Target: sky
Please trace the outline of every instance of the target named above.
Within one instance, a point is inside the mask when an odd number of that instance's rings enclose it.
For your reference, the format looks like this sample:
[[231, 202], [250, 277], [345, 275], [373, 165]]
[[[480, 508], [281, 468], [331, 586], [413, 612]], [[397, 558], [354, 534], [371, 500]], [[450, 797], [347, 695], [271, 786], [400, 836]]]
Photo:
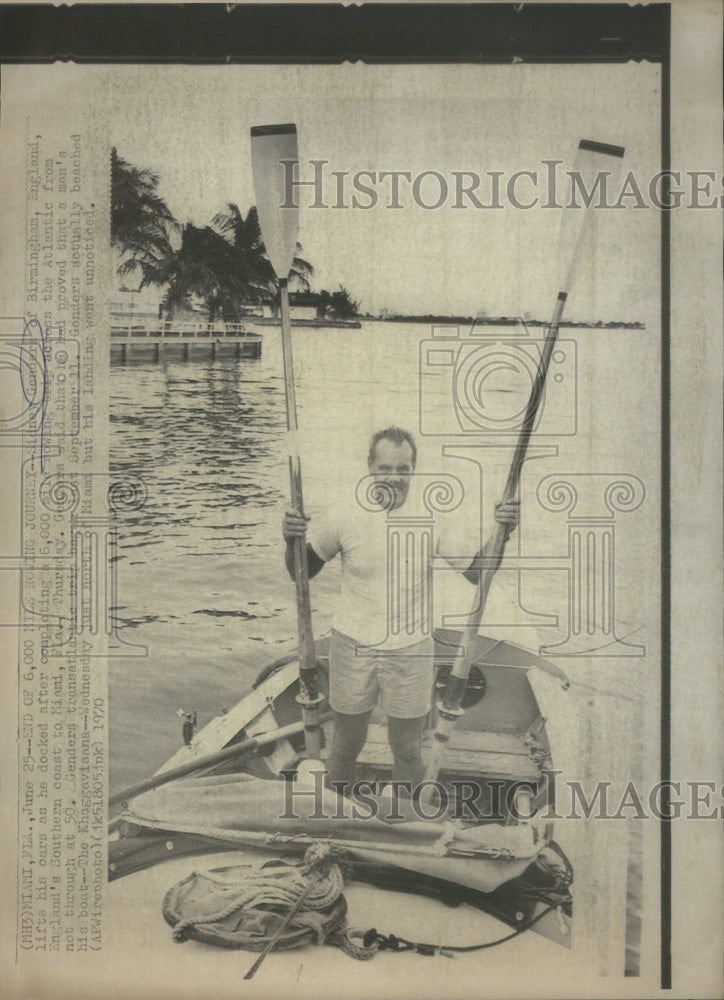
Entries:
[[[633, 171], [644, 191], [659, 165], [659, 68], [643, 62], [622, 65], [390, 66], [316, 66], [244, 67], [140, 66], [93, 69], [97, 111], [110, 121], [111, 140], [126, 160], [159, 173], [159, 190], [177, 219], [205, 225], [232, 200], [245, 212], [253, 201], [249, 130], [254, 125], [294, 121], [299, 136], [300, 180], [314, 179], [313, 160], [322, 161], [323, 207], [315, 207], [313, 186], [299, 188], [301, 244], [315, 268], [314, 290], [345, 285], [366, 312], [516, 315], [549, 318], [559, 285], [556, 256], [562, 209], [536, 207], [524, 210], [514, 205], [506, 187], [515, 171], [534, 171], [538, 180], [521, 176], [512, 194], [522, 203], [536, 196], [544, 203], [550, 169], [543, 161], [557, 160], [558, 191], [567, 192], [565, 172], [572, 168], [579, 139], [587, 138], [627, 148], [616, 193], [627, 171]], [[660, 212], [635, 208], [630, 197], [622, 210], [595, 212], [594, 232], [583, 257], [567, 314], [572, 319], [656, 322], [659, 298], [658, 272]], [[469, 172], [480, 179], [477, 197], [486, 206], [493, 202], [492, 173], [501, 173], [500, 208], [455, 207], [456, 173]], [[376, 191], [377, 203], [371, 207], [352, 207], [354, 175], [373, 170], [359, 180]], [[379, 171], [404, 171], [395, 209], [390, 180], [379, 179]], [[372, 196], [358, 193], [358, 205], [369, 205]]]

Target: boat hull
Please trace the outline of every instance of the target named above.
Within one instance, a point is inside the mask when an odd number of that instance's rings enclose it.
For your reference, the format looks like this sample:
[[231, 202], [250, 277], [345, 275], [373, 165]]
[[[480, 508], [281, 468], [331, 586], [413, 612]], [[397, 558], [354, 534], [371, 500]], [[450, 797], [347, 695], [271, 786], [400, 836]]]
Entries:
[[[253, 804], [246, 810], [245, 821], [233, 829], [226, 828], [226, 802], [237, 801], [246, 787], [266, 793], [280, 788], [279, 773], [288, 771], [303, 752], [304, 738], [298, 701], [298, 664], [293, 653], [262, 670], [252, 691], [227, 712], [212, 720], [160, 768], [153, 780], [164, 782], [183, 768], [195, 769], [193, 776], [124, 802], [124, 812], [111, 823], [115, 835], [109, 845], [109, 875], [112, 880], [172, 859], [224, 851], [296, 853], [304, 849], [306, 830], [284, 843], [281, 825]], [[477, 797], [465, 793], [493, 834], [516, 822], [511, 813], [520, 789], [525, 787], [528, 804], [542, 802], [548, 793], [545, 771], [553, 764], [544, 721], [527, 674], [541, 664], [537, 657], [517, 646], [481, 637], [476, 653], [474, 677], [466, 698], [466, 712], [455, 731], [440, 779], [441, 787], [454, 790], [462, 779], [478, 787]], [[465, 844], [454, 857], [433, 858], [399, 843], [381, 844], [374, 831], [363, 833], [361, 844], [349, 840], [348, 829], [337, 823], [320, 834], [343, 845], [352, 879], [403, 892], [417, 892], [455, 905], [464, 902], [485, 910], [515, 928], [528, 923], [544, 908], [556, 904], [559, 911], [536, 924], [538, 931], [567, 944], [565, 926], [571, 912], [568, 887], [572, 874], [554, 842], [549, 824], [533, 831], [535, 846], [516, 857], [503, 850], [472, 847], [466, 860]], [[392, 761], [383, 720], [373, 718], [367, 743], [360, 757], [358, 777], [380, 786], [391, 777]], [[436, 684], [441, 688], [455, 652], [456, 634], [443, 632], [436, 637]], [[176, 801], [196, 802], [197, 788], [204, 789], [203, 819], [185, 824], [186, 807]], [[317, 645], [322, 677], [326, 676], [327, 643], [323, 640]], [[226, 759], [204, 766], [212, 755], [227, 754]], [[159, 823], [150, 818], [165, 810], [168, 817]], [[219, 808], [207, 806], [220, 791]], [[324, 735], [329, 742], [332, 722], [326, 722]], [[448, 811], [457, 804], [453, 796], [447, 801]], [[274, 739], [280, 728], [288, 734]], [[469, 823], [470, 814], [456, 817]], [[434, 725], [434, 710], [428, 722]]]

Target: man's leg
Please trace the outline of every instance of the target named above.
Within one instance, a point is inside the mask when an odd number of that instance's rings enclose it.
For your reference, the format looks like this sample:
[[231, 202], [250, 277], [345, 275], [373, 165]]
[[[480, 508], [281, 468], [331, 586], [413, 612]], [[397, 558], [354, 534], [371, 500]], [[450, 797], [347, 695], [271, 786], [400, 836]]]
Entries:
[[423, 779], [425, 770], [422, 760], [421, 749], [424, 722], [430, 708], [434, 663], [434, 645], [431, 638], [427, 638], [418, 643], [380, 656], [378, 660], [378, 675], [381, 692], [381, 705], [388, 718], [388, 738], [394, 759], [393, 779], [403, 781], [409, 781], [415, 786]]
[[[346, 782], [350, 785], [354, 782], [356, 761], [365, 743], [372, 710], [358, 714], [346, 714], [334, 711], [334, 730], [331, 749], [327, 761], [327, 784], [332, 788], [334, 782]], [[339, 792], [348, 793], [349, 789], [341, 788]]]
[[415, 718], [404, 718], [388, 717], [388, 738], [394, 759], [393, 780], [410, 781], [413, 788], [422, 781], [425, 771], [421, 753], [423, 726], [426, 715]]

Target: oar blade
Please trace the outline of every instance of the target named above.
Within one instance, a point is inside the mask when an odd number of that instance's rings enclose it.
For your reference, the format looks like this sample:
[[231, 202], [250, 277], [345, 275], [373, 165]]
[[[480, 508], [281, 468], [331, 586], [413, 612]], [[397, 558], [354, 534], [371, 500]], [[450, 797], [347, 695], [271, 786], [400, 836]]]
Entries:
[[287, 198], [287, 178], [295, 177], [298, 160], [297, 132], [295, 124], [284, 124], [251, 127], [252, 173], [256, 204], [262, 236], [267, 254], [278, 278], [286, 280], [292, 267], [297, 243], [299, 213], [291, 197]]
[[591, 225], [592, 213], [587, 204], [596, 206], [603, 197], [604, 184], [609, 191], [620, 169], [625, 150], [622, 147], [585, 139], [580, 141], [571, 173], [571, 194], [575, 196], [575, 208], [572, 201], [563, 211], [558, 249], [558, 291], [568, 293], [575, 279], [575, 275], [580, 261], [582, 244]]

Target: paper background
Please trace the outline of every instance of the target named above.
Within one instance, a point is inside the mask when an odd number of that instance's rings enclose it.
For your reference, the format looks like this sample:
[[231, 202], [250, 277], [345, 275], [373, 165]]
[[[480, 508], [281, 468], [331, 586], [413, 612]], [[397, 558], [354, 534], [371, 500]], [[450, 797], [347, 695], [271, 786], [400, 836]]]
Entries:
[[[671, 408], [672, 472], [672, 777], [682, 781], [720, 781], [722, 753], [719, 608], [721, 604], [720, 545], [721, 452], [719, 431], [722, 310], [721, 287], [721, 212], [688, 208], [671, 214], [671, 330], [672, 352]], [[7, 847], [3, 868], [6, 903], [2, 913], [4, 963], [9, 995], [33, 997], [74, 994], [99, 998], [120, 985], [144, 993], [144, 974], [131, 954], [126, 964], [115, 955], [112, 964], [64, 956], [56, 965], [38, 957], [15, 964], [15, 885], [17, 720], [16, 645], [12, 629], [2, 629], [7, 690], [4, 701], [3, 834]], [[721, 830], [716, 820], [673, 823], [672, 992], [674, 996], [718, 996], [721, 990]], [[671, 160], [674, 170], [712, 170], [721, 176], [721, 150], [718, 138], [721, 89], [721, 12], [703, 3], [680, 2], [672, 6]], [[23, 276], [22, 192], [17, 173], [23, 162], [16, 141], [23, 115], [29, 112], [42, 117], [49, 102], [60, 101], [67, 108], [83, 108], [88, 128], [103, 142], [113, 141], [88, 94], [87, 81], [102, 70], [75, 74], [72, 65], [63, 70], [61, 97], [50, 67], [5, 68], [3, 85], [14, 99], [3, 108], [2, 135], [3, 175], [3, 314], [16, 315], [13, 294]], [[525, 995], [657, 996], [656, 961], [639, 980], [579, 980], [556, 982], [546, 975], [538, 988], [523, 975]], [[408, 996], [429, 994], [430, 982], [442, 988], [427, 969], [406, 961], [407, 985], [389, 982], [390, 993]], [[648, 854], [644, 891], [650, 919], [656, 922], [657, 859]], [[497, 967], [483, 995], [520, 995]], [[14, 573], [0, 574], [4, 609], [17, 607], [17, 580]], [[17, 472], [14, 452], [2, 464], [11, 471], [4, 490], [11, 513], [16, 500], [8, 483]], [[15, 553], [16, 520], [3, 519], [9, 542], [1, 551]], [[95, 422], [94, 439], [101, 470], [105, 431]], [[456, 994], [481, 993], [479, 984], [461, 982], [454, 987]], [[103, 366], [99, 366], [94, 399], [103, 399]], [[100, 203], [96, 220], [100, 232], [105, 207]], [[331, 994], [339, 985], [332, 980], [324, 987]], [[239, 987], [223, 979], [218, 989]], [[105, 275], [99, 270], [99, 284], [108, 279], [109, 261]], [[265, 989], [282, 996], [269, 980]], [[98, 164], [97, 188], [101, 190], [102, 174]], [[344, 988], [354, 997], [354, 982]]]

